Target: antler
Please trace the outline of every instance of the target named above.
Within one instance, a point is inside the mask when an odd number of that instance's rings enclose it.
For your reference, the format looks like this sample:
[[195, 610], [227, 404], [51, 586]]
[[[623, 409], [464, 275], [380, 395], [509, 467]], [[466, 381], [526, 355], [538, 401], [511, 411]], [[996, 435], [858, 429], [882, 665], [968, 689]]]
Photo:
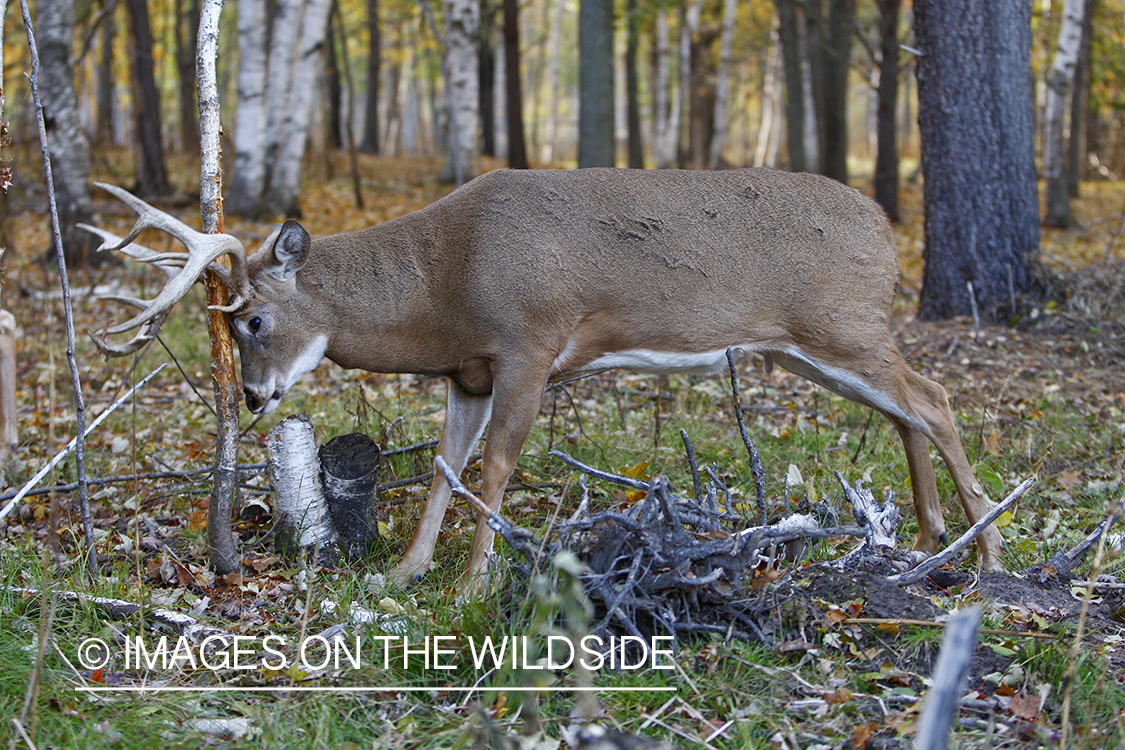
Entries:
[[[173, 307], [208, 269], [220, 275], [233, 293], [232, 304], [217, 309], [230, 312], [240, 307], [251, 294], [244, 248], [238, 240], [228, 234], [205, 234], [197, 231], [170, 215], [155, 208], [122, 188], [103, 183], [94, 183], [133, 209], [138, 215], [138, 221], [124, 239], [99, 228], [84, 224], [77, 226], [100, 237], [103, 241], [98, 250], [117, 250], [139, 261], [153, 264], [168, 276], [165, 286], [155, 298], [146, 301], [127, 297], [106, 297], [141, 309], [140, 313], [124, 323], [105, 329], [104, 334], [118, 334], [140, 327], [140, 331], [129, 341], [119, 346], [91, 334], [98, 347], [111, 357], [133, 353], [155, 338], [161, 325]], [[162, 230], [184, 244], [188, 252], [158, 253], [132, 242], [146, 229]], [[213, 262], [223, 255], [230, 255], [232, 268], [230, 272]]]

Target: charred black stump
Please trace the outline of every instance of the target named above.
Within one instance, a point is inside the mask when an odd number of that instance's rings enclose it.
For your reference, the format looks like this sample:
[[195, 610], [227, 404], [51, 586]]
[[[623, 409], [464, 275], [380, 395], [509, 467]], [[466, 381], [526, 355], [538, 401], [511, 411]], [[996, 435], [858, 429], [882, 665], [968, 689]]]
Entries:
[[378, 536], [375, 496], [378, 469], [382, 462], [380, 447], [366, 435], [359, 432], [335, 437], [319, 449], [322, 479], [330, 517], [340, 539], [340, 545], [350, 558], [364, 556]]

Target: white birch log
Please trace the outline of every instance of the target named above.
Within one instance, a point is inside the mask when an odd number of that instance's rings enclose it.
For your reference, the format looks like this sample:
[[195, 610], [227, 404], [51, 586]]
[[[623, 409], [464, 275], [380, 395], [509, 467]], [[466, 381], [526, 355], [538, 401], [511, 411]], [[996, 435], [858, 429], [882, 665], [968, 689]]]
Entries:
[[303, 415], [294, 415], [283, 420], [267, 433], [268, 464], [270, 480], [275, 500], [275, 511], [280, 543], [290, 541], [301, 549], [317, 547], [324, 549], [337, 543], [337, 534], [332, 524], [323, 489], [314, 430], [308, 418]]

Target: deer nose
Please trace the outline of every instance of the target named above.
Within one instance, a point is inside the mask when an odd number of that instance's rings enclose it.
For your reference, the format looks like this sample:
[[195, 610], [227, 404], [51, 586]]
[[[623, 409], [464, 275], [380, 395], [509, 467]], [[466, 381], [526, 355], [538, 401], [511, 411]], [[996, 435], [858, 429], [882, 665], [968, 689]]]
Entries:
[[265, 402], [248, 387], [244, 388], [245, 400], [248, 410], [254, 413], [258, 413], [263, 407]]

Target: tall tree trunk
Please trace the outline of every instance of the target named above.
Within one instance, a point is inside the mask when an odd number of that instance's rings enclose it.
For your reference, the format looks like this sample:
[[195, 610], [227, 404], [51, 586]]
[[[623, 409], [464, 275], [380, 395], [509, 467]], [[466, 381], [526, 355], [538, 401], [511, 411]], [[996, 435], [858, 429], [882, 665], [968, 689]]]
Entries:
[[1027, 289], [1030, 279], [1028, 260], [1038, 252], [1039, 233], [1032, 102], [1030, 0], [914, 0], [915, 41], [924, 54], [918, 58], [919, 122], [921, 130], [925, 196], [925, 271], [919, 316], [929, 320], [969, 314], [972, 308], [967, 283], [972, 282], [979, 309], [987, 315], [1009, 300], [1009, 293]]
[[613, 47], [614, 17], [612, 0], [579, 0], [579, 128], [578, 167], [611, 167], [615, 165], [614, 60]]
[[136, 194], [140, 197], [164, 196], [172, 193], [165, 170], [161, 126], [160, 98], [156, 87], [152, 53], [153, 43], [146, 0], [126, 0], [131, 21], [132, 39], [132, 64], [137, 155], [136, 160]]
[[552, 165], [558, 153], [558, 130], [560, 91], [560, 69], [562, 22], [566, 9], [566, 0], [554, 0], [555, 6], [549, 33], [549, 50], [547, 80], [550, 93], [550, 111], [547, 124], [547, 132], [543, 140], [542, 158], [546, 166]]
[[724, 0], [720, 47], [720, 60], [715, 95], [715, 103], [713, 119], [713, 131], [708, 162], [708, 169], [717, 169], [720, 165], [727, 138], [728, 128], [728, 119], [727, 108], [728, 104], [730, 71], [734, 63], [732, 51], [734, 27], [737, 16], [738, 0]]
[[[302, 160], [305, 153], [308, 133], [312, 118], [318, 74], [322, 64], [331, 0], [308, 0], [301, 17], [299, 53], [293, 61], [294, 69], [289, 90], [277, 91], [270, 89], [270, 98], [283, 97], [287, 102], [286, 115], [282, 120], [281, 138], [270, 173], [264, 203], [285, 216], [300, 216], [299, 202]], [[274, 62], [271, 58], [270, 64], [272, 73]]]
[[766, 166], [775, 167], [780, 138], [780, 128], [777, 121], [780, 120], [778, 87], [780, 60], [780, 39], [775, 16], [771, 21], [771, 29], [769, 46], [765, 56], [762, 92], [761, 117], [753, 161], [755, 167]]
[[691, 105], [693, 97], [692, 86], [692, 41], [699, 27], [702, 9], [702, 0], [688, 0], [681, 8], [679, 56], [679, 76], [677, 88], [680, 106], [674, 107], [670, 127], [674, 141], [676, 166], [682, 168], [686, 165], [681, 134], [681, 122], [684, 115], [688, 118], [690, 131]]
[[848, 77], [851, 65], [851, 52], [855, 11], [854, 0], [829, 0], [825, 54], [823, 124], [822, 154], [823, 174], [846, 184], [848, 179], [847, 151], [848, 147], [847, 112], [848, 96]]
[[714, 76], [715, 65], [712, 50], [712, 43], [720, 31], [712, 25], [704, 26], [701, 22], [702, 7], [700, 3], [693, 3], [689, 8], [689, 51], [690, 69], [688, 95], [690, 104], [689, 151], [691, 168], [704, 169], [708, 163], [711, 139], [714, 128], [715, 95]]
[[1065, 116], [1069, 109], [1081, 47], [1085, 0], [1065, 0], [1063, 10], [1057, 47], [1051, 72], [1048, 76], [1043, 148], [1043, 164], [1046, 187], [1046, 205], [1044, 224], [1055, 227], [1070, 227], [1074, 222], [1070, 201], [1067, 171], [1068, 153], [1065, 144]]
[[785, 75], [785, 90], [787, 139], [790, 171], [803, 172], [810, 169], [805, 147], [805, 130], [806, 124], [804, 71], [800, 29], [797, 8], [797, 0], [775, 0], [779, 19], [779, 31]]
[[1080, 53], [1075, 78], [1075, 84], [1071, 102], [1070, 136], [1068, 150], [1068, 193], [1072, 199], [1080, 196], [1080, 183], [1084, 178], [1086, 165], [1087, 139], [1087, 116], [1089, 105], [1091, 66], [1091, 45], [1092, 21], [1096, 7], [1096, 0], [1085, 0], [1085, 9]]
[[97, 114], [94, 141], [98, 146], [108, 146], [114, 144], [114, 122], [116, 99], [115, 95], [114, 60], [113, 50], [116, 31], [116, 23], [114, 14], [110, 13], [103, 19], [100, 31], [101, 41], [101, 54], [96, 73], [97, 99]]
[[[339, 15], [330, 11], [326, 32], [325, 49], [325, 97], [324, 104], [326, 109], [325, 128], [325, 148], [331, 150], [337, 150], [343, 147], [342, 87], [339, 62], [336, 49], [336, 36], [337, 32], [336, 19]], [[337, 4], [336, 0], [331, 0], [334, 8]]]
[[479, 50], [478, 73], [478, 89], [481, 136], [481, 152], [483, 156], [495, 157], [497, 153], [496, 146], [496, 107], [495, 100], [496, 56], [493, 43], [493, 30], [495, 19], [494, 9], [490, 7], [489, 0], [480, 0]]
[[479, 119], [477, 39], [480, 21], [477, 0], [444, 0], [445, 36], [445, 55], [443, 65], [448, 120], [447, 137], [447, 159], [442, 178], [459, 186], [473, 177], [477, 168]]
[[267, 135], [267, 35], [266, 0], [239, 0], [237, 22], [239, 65], [237, 76], [237, 101], [234, 130], [235, 155], [230, 185], [225, 201], [225, 208], [234, 215], [254, 217], [261, 211], [260, 198], [265, 188]]
[[369, 39], [369, 53], [367, 63], [367, 88], [364, 123], [364, 133], [360, 147], [362, 151], [375, 154], [380, 153], [379, 116], [379, 103], [381, 64], [381, 38], [378, 9], [378, 0], [367, 0], [367, 27]]
[[640, 117], [638, 63], [638, 54], [640, 30], [640, 19], [636, 0], [627, 0], [627, 31], [625, 61], [626, 112], [627, 134], [627, 158], [629, 168], [639, 169], [644, 167], [644, 159]]
[[525, 169], [529, 167], [524, 132], [522, 96], [522, 80], [520, 68], [519, 15], [518, 0], [504, 0], [504, 51], [507, 131], [508, 135], [508, 161], [511, 168]]
[[94, 247], [93, 235], [75, 228], [77, 222], [91, 223], [91, 208], [88, 187], [90, 168], [90, 152], [85, 132], [81, 126], [70, 58], [74, 35], [75, 14], [73, 0], [52, 0], [36, 4], [40, 70], [38, 84], [44, 110], [46, 127], [51, 146], [56, 197], [65, 261], [69, 267], [88, 267]]
[[679, 87], [673, 87], [671, 77], [671, 49], [668, 19], [668, 10], [658, 7], [656, 14], [654, 93], [654, 154], [657, 168], [668, 168], [674, 166], [677, 156], [679, 125], [678, 113], [680, 108]]
[[897, 99], [899, 80], [898, 41], [897, 31], [901, 0], [879, 0], [880, 14], [880, 50], [877, 121], [876, 125], [877, 141], [877, 152], [874, 183], [874, 196], [892, 222], [898, 222], [899, 162], [897, 142]]
[[198, 106], [196, 94], [196, 50], [200, 10], [198, 0], [176, 0], [175, 42], [176, 48], [176, 61], [179, 79], [180, 97], [180, 121], [181, 147], [183, 151], [193, 153], [198, 146], [200, 135], [198, 123]]

